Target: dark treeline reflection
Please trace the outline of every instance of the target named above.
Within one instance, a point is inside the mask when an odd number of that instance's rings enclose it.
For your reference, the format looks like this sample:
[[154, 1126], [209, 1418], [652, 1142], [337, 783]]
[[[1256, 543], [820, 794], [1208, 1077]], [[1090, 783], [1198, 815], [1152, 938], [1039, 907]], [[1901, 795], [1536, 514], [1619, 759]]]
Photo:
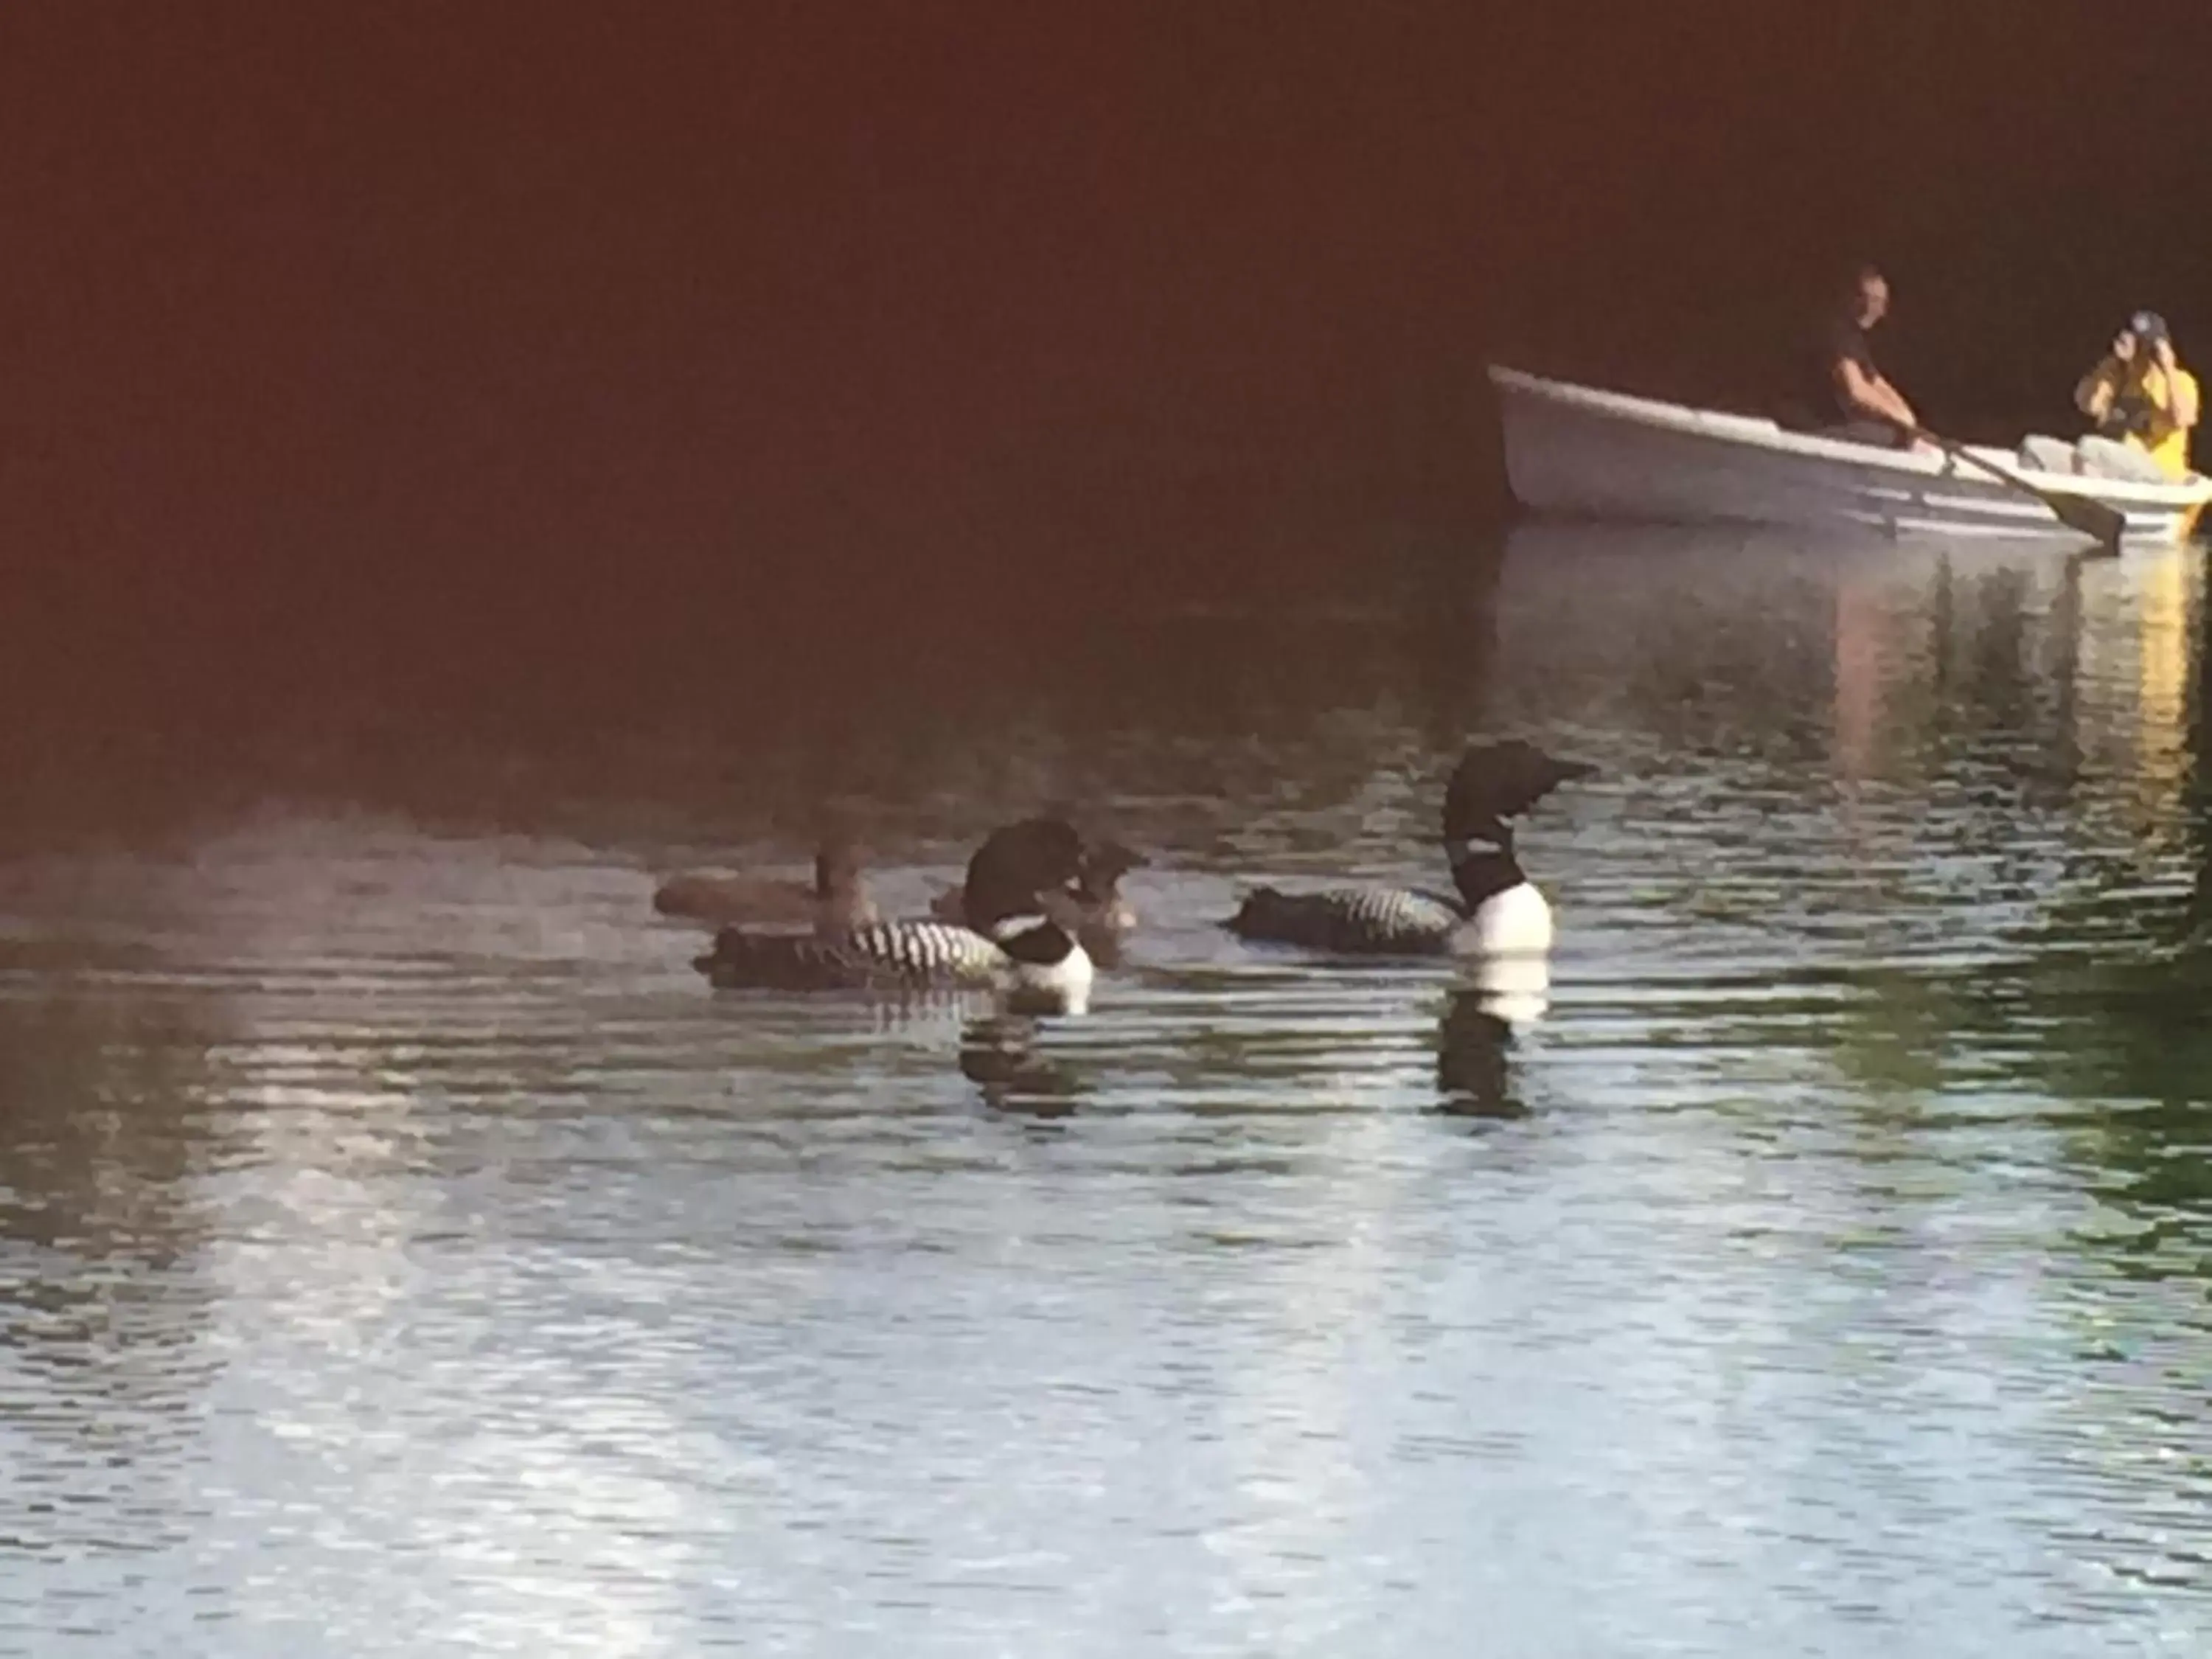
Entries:
[[[925, 811], [1003, 811], [1029, 780], [1046, 793], [1220, 793], [1316, 765], [1364, 766], [1356, 741], [1321, 742], [1314, 730], [1342, 711], [1374, 710], [1444, 746], [1480, 720], [1492, 660], [1500, 538], [1411, 533], [1346, 543], [1326, 562], [1291, 558], [1238, 589], [1164, 580], [1139, 591], [1064, 588], [1044, 548], [1033, 590], [921, 581], [891, 615], [823, 584], [789, 596], [751, 596], [734, 576], [699, 594], [666, 594], [648, 620], [611, 608], [491, 605], [397, 617], [287, 611], [261, 630], [161, 635], [133, 652], [91, 657], [17, 617], [7, 657], [21, 692], [0, 724], [0, 749], [21, 788], [15, 836], [147, 827], [176, 815], [232, 812], [268, 795], [373, 805], [541, 830], [578, 801], [671, 794], [726, 832], [806, 835], [823, 799], [888, 795]], [[1250, 739], [1249, 765], [1236, 767], [1236, 740]]]
[[2121, 816], [2200, 846], [2201, 615], [2178, 565], [2082, 565], [2057, 556], [1835, 552], [1753, 538], [1598, 535], [1534, 524], [1500, 538], [1413, 532], [1346, 539], [1331, 562], [1296, 561], [1232, 592], [1169, 582], [1067, 608], [946, 586], [921, 593], [896, 619], [848, 620], [826, 589], [798, 611], [672, 599], [657, 628], [593, 630], [588, 609], [550, 634], [491, 609], [387, 625], [301, 617], [224, 654], [181, 638], [157, 674], [40, 656], [41, 632], [16, 618], [9, 672], [25, 683], [0, 725], [15, 799], [3, 833], [17, 849], [70, 848], [87, 836], [185, 834], [269, 804], [398, 811], [434, 827], [574, 835], [592, 842], [771, 843], [803, 854], [825, 804], [848, 804], [898, 840], [970, 842], [992, 823], [1050, 799], [1127, 816], [1178, 856], [1228, 866], [1261, 817], [1319, 856], [1342, 821], [1301, 818], [1382, 787], [1394, 834], [1422, 836], [1434, 806], [1419, 794], [1468, 734], [1510, 729], [1592, 750], [1643, 811], [1728, 818], [1751, 804], [1793, 813], [1868, 792], [1926, 787], [1960, 799], [1962, 844], [2027, 878], [2027, 826]]

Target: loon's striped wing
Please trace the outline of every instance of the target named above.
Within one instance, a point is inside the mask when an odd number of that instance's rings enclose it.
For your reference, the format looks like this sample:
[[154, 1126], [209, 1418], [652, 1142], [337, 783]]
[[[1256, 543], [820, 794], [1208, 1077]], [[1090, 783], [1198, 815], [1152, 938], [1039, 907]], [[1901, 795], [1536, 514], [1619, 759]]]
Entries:
[[1247, 895], [1238, 912], [1224, 925], [1241, 937], [1337, 952], [1375, 954], [1433, 954], [1449, 951], [1455, 932], [1465, 921], [1458, 910], [1438, 899], [1401, 888], [1340, 888], [1294, 895], [1262, 886]]
[[1011, 968], [1009, 958], [995, 944], [964, 927], [933, 921], [904, 921], [865, 925], [833, 938], [754, 933], [730, 927], [718, 933], [713, 949], [695, 963], [718, 988], [803, 990], [890, 987], [931, 987], [994, 984]]

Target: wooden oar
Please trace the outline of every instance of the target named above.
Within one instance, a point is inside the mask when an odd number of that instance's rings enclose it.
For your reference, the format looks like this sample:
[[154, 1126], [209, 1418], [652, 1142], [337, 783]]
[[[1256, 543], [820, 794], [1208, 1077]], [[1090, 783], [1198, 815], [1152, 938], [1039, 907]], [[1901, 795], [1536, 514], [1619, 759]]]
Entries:
[[2109, 553], [2118, 555], [2125, 523], [2123, 513], [2082, 495], [2045, 490], [1965, 447], [1916, 426], [1912, 435], [1940, 448], [1954, 459], [1964, 461], [2043, 502], [2061, 522], [2097, 542]]

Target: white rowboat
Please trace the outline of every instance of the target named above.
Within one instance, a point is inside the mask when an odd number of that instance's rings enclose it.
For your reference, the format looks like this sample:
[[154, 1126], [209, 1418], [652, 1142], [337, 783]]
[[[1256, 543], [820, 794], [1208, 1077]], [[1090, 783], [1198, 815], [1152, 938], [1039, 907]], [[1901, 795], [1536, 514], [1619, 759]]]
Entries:
[[[1859, 526], [1887, 536], [1987, 536], [2078, 543], [2084, 538], [2035, 498], [1946, 454], [1892, 449], [1785, 428], [1771, 419], [1705, 410], [1577, 386], [1494, 366], [1488, 372], [1498, 394], [1509, 481], [1521, 504], [1539, 513], [1650, 522], [1744, 522], [1816, 528]], [[1977, 447], [1971, 451], [2042, 490], [2087, 497], [2124, 514], [2127, 544], [2166, 545], [2185, 539], [2212, 492], [2212, 481], [2198, 472], [2174, 483], [2142, 483], [2027, 470], [2010, 451]]]

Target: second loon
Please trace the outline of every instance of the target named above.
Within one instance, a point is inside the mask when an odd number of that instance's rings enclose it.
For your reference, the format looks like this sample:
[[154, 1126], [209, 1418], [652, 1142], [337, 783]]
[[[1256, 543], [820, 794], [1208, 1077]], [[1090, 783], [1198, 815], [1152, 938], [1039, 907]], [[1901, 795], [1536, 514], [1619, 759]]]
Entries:
[[1243, 938], [1333, 951], [1376, 955], [1520, 955], [1548, 951], [1553, 937], [1550, 906], [1516, 861], [1510, 820], [1530, 808], [1562, 782], [1589, 775], [1596, 769], [1586, 763], [1555, 758], [1522, 740], [1469, 746], [1457, 764], [1447, 787], [1443, 815], [1443, 840], [1457, 894], [1450, 898], [1402, 888], [1340, 887], [1296, 894], [1262, 885], [1249, 894], [1225, 927]]
[[[1121, 842], [1109, 840], [1085, 848], [1072, 900], [1054, 899], [1052, 918], [1071, 930], [1095, 963], [1110, 968], [1120, 964], [1123, 944], [1137, 925], [1136, 914], [1118, 885], [1123, 874], [1149, 866], [1150, 860]], [[937, 893], [931, 904], [931, 915], [940, 921], [965, 923], [969, 921], [965, 888], [953, 887]]]
[[726, 926], [695, 965], [718, 987], [794, 990], [904, 987], [998, 986], [1028, 1000], [1077, 1012], [1087, 1005], [1093, 965], [1075, 936], [1054, 919], [1054, 912], [1072, 902], [1085, 852], [1078, 832], [1062, 821], [1037, 817], [1001, 828], [988, 836], [969, 863], [963, 893], [968, 927], [929, 921], [872, 922], [830, 935], [766, 934]]

